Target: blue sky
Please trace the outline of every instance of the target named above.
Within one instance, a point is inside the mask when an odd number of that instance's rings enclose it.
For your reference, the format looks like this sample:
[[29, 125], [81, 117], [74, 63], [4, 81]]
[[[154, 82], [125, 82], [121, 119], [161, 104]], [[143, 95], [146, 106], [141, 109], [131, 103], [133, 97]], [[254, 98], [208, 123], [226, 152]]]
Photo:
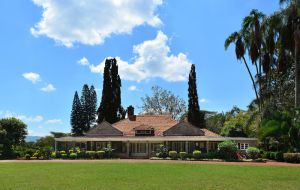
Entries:
[[103, 60], [107, 57], [118, 57], [120, 74], [122, 79], [122, 103], [125, 108], [131, 104], [137, 108], [142, 105], [140, 97], [150, 93], [151, 86], [158, 85], [171, 91], [187, 100], [187, 77], [190, 64], [196, 64], [198, 92], [201, 109], [216, 111], [228, 111], [234, 104], [244, 109], [254, 97], [250, 81], [244, 66], [235, 59], [234, 48], [230, 47], [228, 51], [224, 51], [224, 41], [230, 33], [240, 28], [242, 18], [248, 14], [254, 8], [268, 14], [279, 8], [278, 0], [263, 1], [259, 0], [212, 0], [208, 1], [196, 0], [179, 1], [163, 0], [132, 0], [131, 4], [126, 4], [121, 0], [105, 1], [99, 0], [90, 1], [84, 0], [25, 0], [21, 1], [14, 0], [10, 1], [0, 1], [0, 44], [1, 60], [0, 79], [1, 83], [0, 104], [0, 117], [15, 116], [23, 120], [28, 126], [29, 135], [47, 135], [51, 131], [57, 131], [70, 132], [69, 119], [74, 91], [81, 91], [83, 84], [93, 84], [98, 91], [98, 105], [101, 94]]

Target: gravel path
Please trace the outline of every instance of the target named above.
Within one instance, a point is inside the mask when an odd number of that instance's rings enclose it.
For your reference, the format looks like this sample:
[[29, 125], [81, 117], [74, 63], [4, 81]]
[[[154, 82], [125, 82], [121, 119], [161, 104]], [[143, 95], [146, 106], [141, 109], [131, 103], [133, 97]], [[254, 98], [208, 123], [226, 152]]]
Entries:
[[126, 159], [106, 160], [63, 160], [58, 159], [54, 160], [0, 160], [0, 164], [3, 163], [155, 163], [176, 164], [209, 164], [230, 165], [244, 165], [249, 166], [247, 165], [260, 166], [287, 166], [300, 167], [300, 164], [295, 164], [287, 163], [283, 162], [269, 161], [265, 163], [255, 162], [232, 162], [212, 161], [190, 161], [170, 160], [159, 160], [139, 159]]

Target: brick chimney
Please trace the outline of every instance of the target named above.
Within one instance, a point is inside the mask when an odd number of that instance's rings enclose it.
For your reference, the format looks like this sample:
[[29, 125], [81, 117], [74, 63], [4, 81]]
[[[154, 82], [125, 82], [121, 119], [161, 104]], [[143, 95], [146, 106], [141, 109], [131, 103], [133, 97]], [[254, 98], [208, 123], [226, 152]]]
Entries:
[[131, 104], [127, 109], [127, 115], [129, 120], [131, 121], [135, 121], [136, 119], [136, 115], [134, 115], [134, 108]]

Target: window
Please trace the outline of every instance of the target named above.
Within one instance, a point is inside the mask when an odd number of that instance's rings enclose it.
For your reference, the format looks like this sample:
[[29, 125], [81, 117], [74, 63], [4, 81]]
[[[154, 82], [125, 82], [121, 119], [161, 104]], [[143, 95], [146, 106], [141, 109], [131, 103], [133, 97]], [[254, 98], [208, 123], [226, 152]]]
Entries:
[[135, 130], [135, 136], [154, 136], [154, 130], [152, 129], [147, 129], [143, 130]]
[[238, 148], [241, 150], [246, 150], [249, 146], [249, 144], [247, 143], [238, 143]]

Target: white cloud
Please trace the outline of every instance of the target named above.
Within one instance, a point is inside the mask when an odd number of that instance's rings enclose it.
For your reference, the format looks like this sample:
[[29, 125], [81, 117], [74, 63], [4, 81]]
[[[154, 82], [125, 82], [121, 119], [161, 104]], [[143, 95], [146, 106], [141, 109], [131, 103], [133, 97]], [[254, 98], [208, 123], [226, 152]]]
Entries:
[[[138, 55], [134, 59], [133, 63], [129, 63], [125, 61], [123, 61], [120, 57], [116, 57], [119, 68], [119, 73], [121, 78], [125, 80], [137, 81], [141, 81], [146, 79], [158, 77], [170, 82], [179, 81], [183, 81], [187, 80], [191, 65], [191, 63], [183, 52], [176, 55], [170, 54], [170, 48], [167, 43], [168, 42], [168, 38], [163, 32], [159, 31], [155, 39], [146, 41], [133, 47], [133, 52]], [[98, 73], [103, 73], [105, 63], [105, 59], [100, 64], [96, 65], [90, 64], [89, 67], [91, 72]]]
[[46, 124], [62, 124], [63, 123], [61, 119], [49, 119], [51, 120], [48, 120], [47, 119]]
[[131, 91], [136, 91], [137, 89], [137, 87], [133, 85], [129, 87], [128, 90]]
[[204, 98], [202, 98], [201, 100], [200, 98], [200, 103], [206, 103], [208, 101]]
[[51, 84], [49, 84], [47, 85], [39, 90], [42, 90], [40, 91], [47, 92], [51, 92], [56, 90], [56, 88]]
[[44, 118], [42, 118], [44, 117], [40, 115], [32, 116], [28, 116], [20, 114], [15, 113], [10, 111], [5, 111], [7, 112], [2, 112], [0, 115], [1, 117], [6, 118], [14, 117], [19, 119], [26, 123], [37, 123], [42, 122]]
[[22, 76], [26, 79], [30, 81], [35, 84], [36, 83], [42, 80], [41, 79], [41, 78], [39, 74], [31, 72], [27, 73], [24, 73]]
[[83, 58], [77, 61], [77, 63], [79, 63], [81, 65], [89, 65], [89, 62], [87, 58], [85, 57], [83, 57]]
[[161, 25], [162, 23], [155, 11], [158, 6], [162, 5], [162, 0], [100, 0], [94, 0], [90, 1], [82, 0], [33, 0], [34, 4], [43, 8], [43, 14], [41, 19], [35, 26], [30, 29], [32, 34], [36, 36], [44, 35], [68, 47], [72, 47], [74, 43], [79, 43], [91, 45], [100, 44], [104, 42], [105, 38], [109, 37], [113, 34], [131, 33], [132, 29], [138, 26], [146, 24], [155, 27]]

